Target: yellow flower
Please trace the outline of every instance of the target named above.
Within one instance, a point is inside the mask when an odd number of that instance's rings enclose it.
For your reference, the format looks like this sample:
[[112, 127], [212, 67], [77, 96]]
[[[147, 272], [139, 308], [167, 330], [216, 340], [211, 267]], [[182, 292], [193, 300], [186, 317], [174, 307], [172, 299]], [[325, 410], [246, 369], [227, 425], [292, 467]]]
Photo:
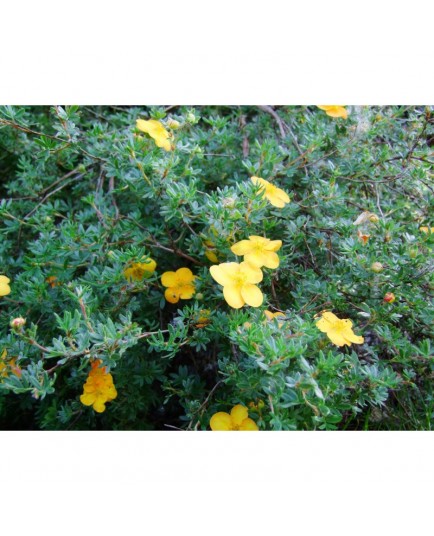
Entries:
[[223, 294], [226, 301], [230, 306], [236, 309], [243, 307], [246, 303], [253, 307], [259, 307], [263, 301], [263, 296], [261, 290], [255, 285], [263, 280], [263, 275], [260, 269], [245, 262], [239, 263], [230, 262], [226, 263], [222, 263], [217, 266], [210, 267], [210, 273], [217, 283], [223, 286]]
[[83, 387], [83, 393], [80, 397], [80, 401], [86, 406], [92, 406], [96, 412], [101, 413], [106, 409], [105, 404], [110, 401], [114, 400], [117, 396], [117, 392], [113, 383], [112, 375], [108, 373], [106, 367], [100, 367], [102, 360], [96, 360], [91, 363], [91, 370]]
[[431, 227], [423, 226], [419, 228], [421, 232], [428, 234], [434, 233], [434, 227]]
[[218, 263], [219, 261], [218, 257], [217, 256], [217, 251], [215, 245], [212, 241], [208, 240], [205, 240], [204, 243], [206, 249], [205, 250], [205, 255], [208, 259], [209, 260], [214, 263]]
[[342, 346], [346, 345], [351, 346], [352, 343], [361, 344], [364, 342], [364, 338], [354, 334], [352, 329], [353, 323], [348, 319], [340, 319], [331, 312], [323, 312], [321, 319], [317, 321], [316, 325], [320, 331], [326, 333], [329, 339], [338, 346]]
[[283, 208], [286, 204], [290, 202], [290, 198], [286, 192], [260, 177], [252, 176], [251, 181], [256, 185], [260, 185], [261, 187], [260, 193], [274, 206], [279, 208]]
[[318, 105], [317, 107], [325, 111], [327, 115], [336, 118], [340, 118], [347, 119], [348, 115], [348, 113], [344, 106], [340, 105]]
[[153, 274], [155, 270], [157, 265], [154, 260], [149, 258], [146, 262], [137, 262], [132, 264], [123, 270], [124, 275], [128, 280], [133, 281], [131, 280], [139, 281], [145, 278], [149, 278]]
[[[274, 319], [283, 317], [284, 318], [285, 318], [285, 314], [281, 312], [277, 312], [273, 313], [271, 311], [265, 310], [264, 313], [268, 321], [272, 321]], [[279, 321], [278, 323], [278, 327], [280, 327], [284, 325], [284, 322]]]
[[2, 275], [0, 275], [0, 296], [4, 296], [10, 294], [11, 290], [9, 285], [10, 281], [11, 280], [7, 277]]
[[237, 255], [244, 256], [244, 261], [258, 268], [264, 266], [271, 269], [277, 268], [279, 265], [279, 258], [276, 252], [279, 250], [282, 245], [282, 240], [273, 240], [253, 235], [247, 240], [243, 240], [235, 244], [231, 247], [231, 251]]
[[146, 120], [138, 119], [136, 123], [137, 128], [142, 131], [148, 134], [152, 138], [153, 138], [157, 146], [162, 148], [168, 151], [172, 151], [173, 147], [170, 141], [171, 134], [167, 131], [159, 121], [153, 120]]
[[170, 271], [163, 273], [161, 280], [162, 286], [168, 287], [165, 291], [165, 297], [168, 302], [173, 303], [177, 303], [181, 297], [181, 299], [191, 299], [195, 292], [194, 281], [195, 277], [189, 268], [179, 268], [176, 272]]
[[7, 355], [7, 351], [8, 350], [4, 349], [0, 357], [0, 378], [5, 378], [9, 376], [9, 372], [12, 372], [16, 377], [21, 377], [22, 373], [20, 367], [16, 365], [16, 359], [12, 358], [7, 361], [6, 360]]
[[258, 431], [258, 427], [252, 419], [248, 417], [248, 408], [239, 404], [232, 408], [231, 413], [221, 412], [216, 413], [211, 417], [210, 424], [212, 431]]

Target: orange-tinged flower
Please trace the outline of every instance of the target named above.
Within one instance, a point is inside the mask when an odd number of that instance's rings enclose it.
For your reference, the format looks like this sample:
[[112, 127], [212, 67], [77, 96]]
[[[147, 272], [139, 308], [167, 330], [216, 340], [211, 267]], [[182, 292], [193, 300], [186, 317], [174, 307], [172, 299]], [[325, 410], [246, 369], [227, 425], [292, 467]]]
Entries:
[[276, 252], [279, 250], [282, 245], [282, 240], [272, 240], [262, 237], [253, 235], [247, 240], [243, 240], [235, 244], [231, 247], [231, 251], [237, 255], [244, 256], [244, 261], [258, 268], [264, 266], [271, 269], [277, 268], [279, 265], [279, 258]]
[[234, 406], [229, 414], [225, 412], [220, 412], [216, 413], [211, 417], [210, 424], [212, 431], [258, 431], [258, 427], [252, 419], [248, 417], [248, 409], [244, 406], [239, 404]]
[[346, 345], [351, 346], [351, 344], [361, 344], [365, 341], [363, 337], [355, 335], [352, 329], [353, 324], [351, 320], [347, 319], [340, 319], [331, 312], [323, 312], [321, 318], [317, 321], [316, 325], [320, 331], [326, 333], [329, 339], [338, 346], [342, 346]]
[[261, 186], [260, 195], [264, 197], [274, 206], [279, 208], [283, 208], [286, 204], [290, 202], [290, 199], [287, 193], [264, 179], [259, 177], [253, 176], [251, 180], [253, 184]]
[[365, 234], [358, 230], [357, 234], [360, 241], [364, 245], [366, 245], [370, 237], [370, 234]]
[[51, 288], [53, 288], [60, 285], [60, 284], [58, 281], [56, 276], [50, 276], [46, 278], [45, 281]]
[[106, 409], [105, 404], [110, 401], [114, 400], [117, 396], [117, 392], [114, 385], [112, 375], [108, 373], [106, 367], [101, 367], [102, 360], [96, 360], [91, 363], [91, 368], [86, 382], [83, 387], [83, 393], [80, 397], [80, 401], [86, 406], [92, 406], [96, 412], [101, 413]]
[[148, 134], [152, 138], [153, 138], [157, 146], [169, 151], [174, 150], [170, 140], [171, 135], [164, 127], [160, 121], [154, 120], [145, 120], [139, 119], [135, 122], [138, 129]]
[[391, 303], [395, 302], [396, 298], [394, 294], [391, 292], [387, 292], [384, 296], [383, 301], [387, 303]]
[[246, 304], [255, 307], [259, 307], [263, 301], [263, 294], [256, 284], [262, 281], [263, 277], [262, 271], [246, 262], [239, 263], [229, 262], [210, 267], [210, 272], [215, 281], [223, 286], [223, 294], [226, 301], [233, 308], [238, 309], [242, 307]]
[[154, 272], [156, 268], [157, 264], [153, 259], [150, 258], [143, 262], [136, 262], [130, 265], [124, 269], [124, 275], [128, 280], [133, 281], [131, 280], [139, 281], [145, 278], [149, 278]]
[[347, 119], [348, 115], [348, 113], [344, 106], [340, 105], [318, 105], [317, 107], [326, 112], [327, 115], [336, 118], [340, 118]]
[[11, 290], [9, 284], [10, 283], [10, 279], [7, 277], [3, 275], [0, 275], [0, 296], [5, 296], [9, 294], [10, 294]]
[[420, 229], [420, 231], [425, 233], [428, 234], [434, 233], [434, 227], [421, 226], [419, 229]]
[[162, 285], [166, 287], [165, 294], [166, 300], [171, 303], [177, 303], [181, 299], [191, 299], [195, 292], [194, 281], [195, 277], [189, 268], [179, 268], [176, 272], [170, 271], [163, 273], [161, 280]]

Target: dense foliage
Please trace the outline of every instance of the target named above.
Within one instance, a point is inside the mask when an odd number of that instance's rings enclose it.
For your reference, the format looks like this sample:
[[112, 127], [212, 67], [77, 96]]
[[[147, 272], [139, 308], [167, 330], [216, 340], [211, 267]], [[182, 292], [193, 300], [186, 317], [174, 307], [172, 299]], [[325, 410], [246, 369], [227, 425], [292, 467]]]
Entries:
[[[349, 117], [313, 106], [129, 107], [118, 106], [14, 107], [0, 107], [0, 276], [0, 428], [7, 429], [75, 430], [80, 429], [150, 430], [176, 428], [205, 431], [217, 413], [232, 426], [222, 412], [249, 410], [239, 418], [247, 428], [257, 426], [261, 430], [430, 429], [434, 420], [433, 379], [433, 312], [430, 303], [433, 287], [432, 148], [434, 144], [434, 120], [429, 106], [347, 107]], [[245, 295], [253, 304], [235, 308], [238, 294], [230, 294], [231, 282], [224, 283], [218, 265], [244, 261], [230, 249], [253, 235], [280, 242], [277, 267], [263, 267], [260, 283], [251, 275]], [[355, 342], [340, 346], [332, 342], [331, 328], [319, 329], [323, 310], [352, 322]], [[252, 177], [264, 178], [289, 196], [290, 201], [277, 206]], [[96, 387], [106, 394], [106, 404], [94, 399]], [[271, 265], [277, 258], [267, 252]]]

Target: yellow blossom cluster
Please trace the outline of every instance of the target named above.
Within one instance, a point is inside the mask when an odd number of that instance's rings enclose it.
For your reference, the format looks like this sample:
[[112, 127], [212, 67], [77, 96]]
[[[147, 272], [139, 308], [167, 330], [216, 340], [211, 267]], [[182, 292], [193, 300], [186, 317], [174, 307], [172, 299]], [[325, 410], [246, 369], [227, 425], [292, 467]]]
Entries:
[[101, 360], [96, 360], [91, 363], [91, 368], [86, 382], [83, 387], [83, 393], [80, 397], [80, 401], [86, 406], [92, 406], [95, 411], [99, 413], [104, 412], [106, 408], [105, 404], [110, 401], [114, 400], [117, 396], [117, 392], [113, 382], [113, 378], [111, 374], [107, 372], [107, 368], [100, 366], [102, 362]]
[[244, 261], [240, 263], [230, 262], [222, 263], [217, 266], [211, 266], [210, 271], [211, 275], [216, 282], [223, 286], [223, 295], [227, 303], [233, 308], [238, 309], [247, 304], [253, 307], [258, 307], [262, 305], [263, 301], [263, 295], [257, 284], [261, 282], [263, 278], [262, 267], [275, 268], [279, 267], [279, 258], [276, 252], [280, 249], [283, 241], [277, 240], [271, 240], [267, 238], [254, 235], [247, 240], [243, 240], [235, 244], [231, 247], [231, 251], [237, 255], [244, 256]]

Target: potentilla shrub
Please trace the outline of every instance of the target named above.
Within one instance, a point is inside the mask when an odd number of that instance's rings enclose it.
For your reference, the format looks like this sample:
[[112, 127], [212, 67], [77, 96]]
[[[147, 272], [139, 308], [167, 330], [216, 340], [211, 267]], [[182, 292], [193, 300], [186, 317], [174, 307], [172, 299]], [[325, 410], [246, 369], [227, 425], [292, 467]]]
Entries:
[[126, 107], [122, 106], [0, 107], [0, 425], [2, 429], [241, 430], [430, 429], [433, 421], [433, 312], [432, 307], [434, 222], [432, 214], [432, 149], [434, 138], [432, 108], [420, 106], [321, 106]]

